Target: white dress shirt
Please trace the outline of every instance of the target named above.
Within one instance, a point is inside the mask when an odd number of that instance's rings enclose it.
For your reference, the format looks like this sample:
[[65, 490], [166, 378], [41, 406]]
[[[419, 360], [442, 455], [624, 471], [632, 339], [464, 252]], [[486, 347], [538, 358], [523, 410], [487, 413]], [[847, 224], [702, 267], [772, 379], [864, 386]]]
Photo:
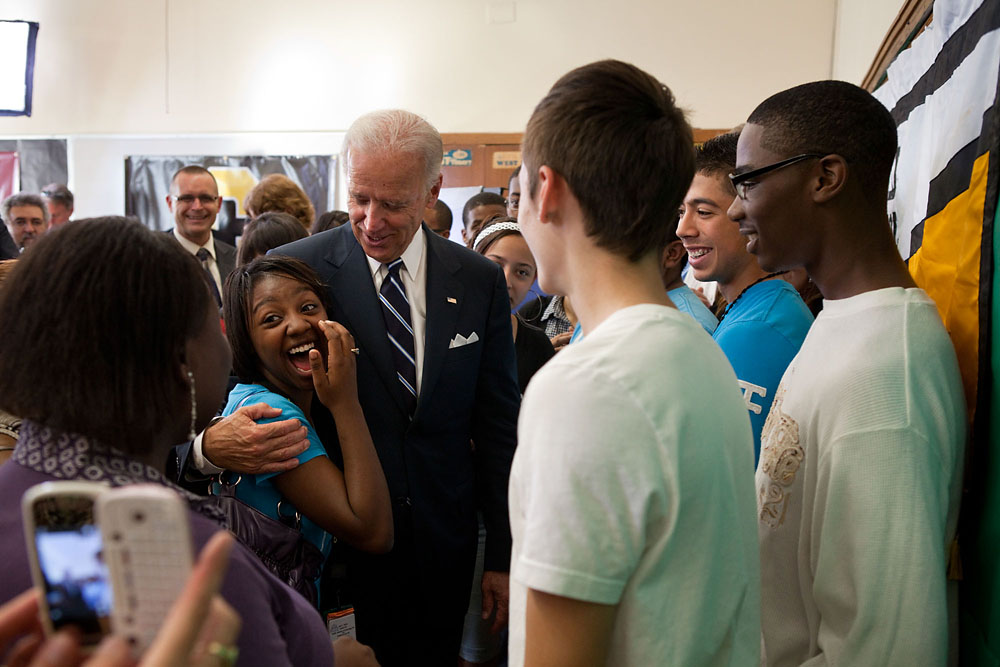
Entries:
[[200, 249], [204, 248], [209, 252], [210, 258], [207, 263], [210, 272], [216, 284], [219, 294], [222, 295], [222, 282], [218, 266], [217, 258], [214, 246], [214, 235], [210, 233], [208, 242], [202, 246], [192, 242], [181, 235], [176, 227], [173, 228], [172, 234], [185, 250], [196, 256]]
[[[410, 317], [414, 335], [414, 356], [416, 368], [416, 390], [419, 397], [422, 380], [422, 371], [425, 342], [424, 337], [426, 326], [426, 264], [424, 260], [426, 253], [426, 239], [421, 226], [417, 231], [407, 248], [402, 254], [403, 266], [400, 271], [400, 275], [410, 307]], [[375, 259], [367, 257], [376, 292], [380, 290], [382, 284], [389, 271], [386, 265]]]

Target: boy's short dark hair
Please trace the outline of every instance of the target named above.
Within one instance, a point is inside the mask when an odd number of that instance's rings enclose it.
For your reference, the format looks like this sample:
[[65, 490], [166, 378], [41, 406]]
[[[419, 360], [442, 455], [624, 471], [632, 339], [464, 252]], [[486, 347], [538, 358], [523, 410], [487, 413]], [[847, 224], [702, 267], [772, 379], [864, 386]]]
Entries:
[[438, 219], [438, 223], [442, 225], [442, 227], [450, 230], [453, 222], [453, 216], [450, 208], [444, 201], [439, 198], [435, 203], [434, 208], [437, 213]]
[[873, 204], [884, 204], [887, 195], [889, 178], [897, 147], [896, 125], [887, 109], [869, 93], [856, 85], [840, 81], [818, 81], [797, 86], [773, 95], [760, 104], [746, 122], [763, 127], [762, 144], [764, 148], [789, 157], [803, 153], [838, 154], [846, 160], [862, 191]]
[[260, 280], [269, 275], [277, 275], [301, 282], [314, 292], [329, 316], [332, 310], [327, 288], [313, 269], [303, 261], [290, 257], [272, 254], [254, 259], [246, 265], [236, 269], [227, 278], [224, 289], [223, 317], [226, 327], [226, 334], [232, 353], [233, 369], [241, 381], [247, 383], [258, 383], [263, 380], [259, 357], [254, 348], [251, 336], [251, 320], [253, 289]]
[[669, 89], [647, 73], [630, 64], [614, 60], [605, 60], [580, 67], [561, 77], [535, 109], [525, 131], [522, 148], [522, 162], [529, 170], [529, 196], [537, 195], [537, 169], [545, 164], [564, 177], [584, 212], [586, 233], [601, 247], [634, 261], [665, 246], [668, 234], [665, 222], [675, 215], [695, 173], [692, 131]]
[[0, 319], [4, 330], [0, 342], [0, 409], [63, 431], [85, 435], [137, 454], [148, 450], [151, 435], [177, 426], [169, 422], [177, 416], [180, 400], [187, 406], [189, 391], [179, 376], [178, 362], [183, 360], [186, 342], [204, 328], [211, 298], [201, 264], [169, 235], [154, 232], [135, 221], [120, 217], [101, 217], [65, 225], [39, 239], [0, 288]]
[[739, 133], [726, 133], [712, 138], [697, 147], [695, 155], [695, 169], [696, 173], [717, 178], [722, 182], [726, 190], [735, 198], [736, 192], [728, 176], [735, 170], [736, 163], [737, 145], [739, 137]]
[[247, 223], [244, 227], [237, 258], [237, 267], [248, 263], [255, 257], [265, 254], [272, 249], [300, 239], [306, 238], [307, 234], [298, 219], [288, 213], [272, 211], [260, 215]]
[[467, 230], [470, 222], [469, 216], [473, 209], [479, 206], [497, 205], [506, 208], [506, 203], [503, 197], [495, 193], [486, 191], [475, 194], [464, 204], [462, 218], [463, 224]]

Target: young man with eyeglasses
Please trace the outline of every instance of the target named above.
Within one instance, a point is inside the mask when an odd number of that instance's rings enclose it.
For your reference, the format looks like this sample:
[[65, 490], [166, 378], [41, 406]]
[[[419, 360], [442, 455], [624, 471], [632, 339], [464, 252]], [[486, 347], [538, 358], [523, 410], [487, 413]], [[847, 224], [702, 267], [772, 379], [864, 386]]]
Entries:
[[955, 353], [933, 301], [915, 284], [899, 254], [887, 218], [886, 203], [890, 172], [896, 153], [896, 127], [888, 111], [866, 91], [845, 82], [823, 81], [799, 86], [774, 95], [756, 108], [740, 136], [732, 181], [738, 194], [729, 211], [764, 270], [773, 271], [803, 266], [824, 296], [824, 307], [784, 375], [762, 435], [762, 450], [756, 476], [762, 580], [762, 632], [767, 665], [946, 665], [948, 654], [947, 556], [956, 524], [966, 426], [964, 398]]
[[620, 61], [601, 61], [563, 75], [536, 108], [523, 135], [519, 226], [537, 261], [542, 288], [570, 297], [586, 336], [559, 353], [535, 374], [524, 395], [509, 489], [512, 536], [510, 665], [523, 665], [756, 665], [759, 657], [758, 561], [753, 515], [750, 427], [731, 367], [697, 322], [671, 305], [660, 278], [660, 252], [672, 234], [663, 221], [674, 215], [694, 172], [691, 131], [668, 88], [644, 71]]
[[212, 229], [222, 203], [215, 178], [210, 171], [199, 165], [189, 165], [177, 170], [171, 181], [170, 193], [166, 198], [168, 208], [174, 216], [175, 226], [171, 233], [181, 246], [197, 258], [208, 273], [214, 285], [213, 295], [221, 308], [222, 287], [228, 274], [234, 269], [236, 260], [236, 248], [214, 237]]
[[724, 134], [706, 142], [696, 150], [696, 173], [679, 211], [677, 234], [683, 242], [691, 269], [699, 281], [716, 281], [727, 304], [712, 335], [729, 360], [737, 376], [753, 428], [755, 464], [760, 450], [760, 435], [782, 375], [801, 345], [814, 318], [793, 286], [780, 278], [780, 273], [762, 270], [753, 255], [747, 253], [746, 242], [726, 212], [737, 195], [727, 175], [736, 167], [737, 134]]

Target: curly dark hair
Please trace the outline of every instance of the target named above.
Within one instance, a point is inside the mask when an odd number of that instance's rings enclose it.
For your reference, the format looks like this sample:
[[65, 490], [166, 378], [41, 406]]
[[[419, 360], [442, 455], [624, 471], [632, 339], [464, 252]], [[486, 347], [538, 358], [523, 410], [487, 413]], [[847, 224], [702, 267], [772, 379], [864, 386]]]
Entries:
[[89, 436], [133, 453], [145, 451], [151, 436], [173, 426], [177, 415], [188, 404], [187, 386], [174, 370], [184, 353], [186, 342], [202, 329], [211, 299], [201, 264], [168, 235], [153, 232], [136, 221], [121, 217], [100, 217], [66, 225], [39, 239], [28, 253], [24, 253], [0, 290], [0, 321], [4, 324], [0, 343], [0, 409], [63, 431]]

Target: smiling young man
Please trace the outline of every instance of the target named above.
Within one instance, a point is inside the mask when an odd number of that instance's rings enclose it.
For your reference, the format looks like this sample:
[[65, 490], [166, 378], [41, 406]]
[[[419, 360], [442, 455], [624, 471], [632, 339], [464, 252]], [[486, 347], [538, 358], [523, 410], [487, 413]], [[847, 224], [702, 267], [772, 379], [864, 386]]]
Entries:
[[737, 195], [727, 175], [735, 168], [738, 134], [724, 134], [705, 142], [696, 152], [696, 172], [679, 212], [677, 232], [687, 251], [691, 269], [699, 281], [716, 281], [728, 304], [721, 314], [713, 335], [735, 370], [753, 428], [755, 463], [760, 451], [760, 435], [782, 375], [801, 345], [813, 320], [812, 315], [794, 288], [775, 273], [764, 271], [746, 248], [746, 241], [726, 212]]
[[[536, 108], [524, 133], [519, 224], [537, 262], [542, 289], [570, 297], [587, 337], [559, 353], [535, 375], [524, 397], [509, 493], [512, 534], [510, 665], [756, 665], [759, 653], [758, 567], [750, 474], [752, 434], [729, 362], [693, 319], [669, 305], [660, 276], [660, 253], [671, 233], [662, 222], [676, 211], [693, 173], [692, 133], [668, 88], [643, 71], [620, 61], [601, 61], [572, 71], [560, 79]], [[684, 384], [666, 380], [684, 376]]]
[[955, 353], [933, 301], [915, 285], [897, 250], [885, 211], [889, 177], [896, 151], [896, 127], [888, 111], [866, 91], [845, 82], [822, 81], [791, 88], [764, 101], [751, 115], [739, 139], [734, 184], [739, 195], [729, 210], [765, 271], [803, 266], [824, 296], [824, 305], [800, 350], [785, 372], [762, 435], [762, 449], [756, 476], [762, 580], [762, 633], [767, 665], [940, 665], [948, 662], [948, 607], [945, 576], [948, 550], [956, 524], [965, 434], [965, 407]]

